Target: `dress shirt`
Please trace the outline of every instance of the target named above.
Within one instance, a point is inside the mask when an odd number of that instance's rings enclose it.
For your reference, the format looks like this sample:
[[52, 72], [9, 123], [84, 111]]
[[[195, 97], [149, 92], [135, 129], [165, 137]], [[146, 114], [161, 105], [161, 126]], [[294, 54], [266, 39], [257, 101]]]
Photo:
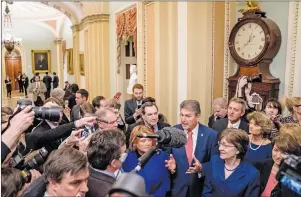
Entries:
[[[230, 120], [229, 119], [228, 124], [227, 128], [235, 128], [238, 129], [241, 122], [241, 119], [238, 120], [240, 121], [235, 122], [237, 123], [231, 124]], [[233, 127], [231, 127], [231, 126], [232, 126]]]
[[110, 172], [97, 169], [93, 168], [90, 166], [92, 169], [103, 174], [105, 174], [114, 178], [116, 178], [115, 173]]
[[[198, 123], [194, 129], [192, 129], [192, 134], [193, 146], [193, 150], [192, 155], [193, 153], [192, 157], [193, 157], [195, 150], [197, 141], [199, 126], [199, 125]], [[186, 129], [185, 131], [186, 135], [186, 136], [188, 140], [188, 134]]]

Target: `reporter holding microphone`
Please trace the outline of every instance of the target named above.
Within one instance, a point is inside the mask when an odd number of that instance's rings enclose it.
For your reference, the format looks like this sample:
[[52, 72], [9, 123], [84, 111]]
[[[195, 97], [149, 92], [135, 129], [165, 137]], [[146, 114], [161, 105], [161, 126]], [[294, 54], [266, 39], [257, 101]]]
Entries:
[[[158, 154], [154, 154], [148, 161], [143, 168], [136, 173], [143, 177], [146, 185], [146, 192], [150, 195], [157, 197], [165, 196], [170, 189], [169, 169], [173, 174], [175, 171], [176, 165], [172, 155], [170, 155], [170, 159], [166, 153], [162, 151]], [[152, 135], [153, 133], [147, 126], [139, 125], [134, 128], [131, 134], [130, 139], [130, 150], [127, 157], [122, 166], [122, 167], [125, 172], [129, 172], [135, 169], [135, 168], [139, 162], [138, 159], [145, 153], [154, 146], [153, 139], [149, 138], [137, 138], [138, 135]]]

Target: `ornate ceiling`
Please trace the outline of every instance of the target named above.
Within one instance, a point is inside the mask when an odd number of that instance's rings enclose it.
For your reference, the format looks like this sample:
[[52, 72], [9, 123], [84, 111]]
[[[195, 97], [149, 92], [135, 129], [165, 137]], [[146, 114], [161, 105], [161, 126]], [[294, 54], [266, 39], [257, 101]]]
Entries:
[[[58, 18], [62, 17], [63, 13], [58, 10], [54, 8], [38, 2], [15, 2], [11, 5], [8, 5], [10, 9], [12, 19], [19, 19], [34, 20], [38, 20], [42, 21], [47, 20], [54, 20]], [[2, 2], [2, 12], [4, 12], [5, 8], [5, 2]]]

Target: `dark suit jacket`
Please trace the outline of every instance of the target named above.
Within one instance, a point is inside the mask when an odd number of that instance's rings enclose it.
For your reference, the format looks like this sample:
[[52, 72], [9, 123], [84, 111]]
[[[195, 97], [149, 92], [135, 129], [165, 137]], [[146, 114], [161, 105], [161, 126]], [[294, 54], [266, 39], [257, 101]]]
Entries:
[[70, 122], [72, 122], [80, 119], [81, 118], [80, 115], [80, 105], [76, 105], [72, 108], [70, 118]]
[[96, 171], [90, 167], [89, 168], [90, 174], [88, 180], [88, 186], [89, 190], [86, 194], [86, 197], [105, 197], [108, 193], [116, 179], [108, 175]]
[[[224, 118], [222, 119], [221, 119], [217, 121], [214, 122], [216, 123], [214, 123], [212, 128], [218, 132], [219, 133], [220, 133], [227, 128], [228, 124], [228, 118]], [[239, 129], [241, 129], [247, 132], [248, 134], [249, 132], [249, 124], [241, 119], [240, 126], [239, 124]]]
[[46, 121], [42, 121], [37, 127], [33, 129], [31, 133], [27, 133], [25, 136], [26, 146], [27, 144], [26, 149], [31, 150], [29, 149], [35, 150], [39, 149], [43, 147], [44, 147], [50, 152], [56, 149], [57, 149], [60, 144], [57, 140], [67, 137], [71, 134], [72, 130], [75, 126], [73, 122], [67, 124], [61, 125], [56, 128], [52, 129], [51, 128]]
[[[204, 178], [199, 178], [198, 174], [187, 174], [188, 167], [193, 165], [194, 161], [191, 162], [193, 163], [189, 165], [186, 153], [185, 146], [179, 148], [172, 148], [172, 153], [176, 161], [177, 166], [176, 167], [176, 173], [172, 176], [172, 180], [171, 196], [176, 197], [185, 197], [189, 194], [190, 197], [198, 197], [202, 195], [202, 191], [204, 182]], [[213, 154], [218, 154], [217, 135], [216, 131], [212, 129], [201, 124], [199, 126], [196, 146], [195, 149], [195, 155], [198, 160], [202, 163], [209, 162]], [[174, 126], [179, 129], [183, 130], [183, 126], [179, 125]]]
[[203, 192], [203, 197], [247, 197], [259, 197], [260, 187], [260, 176], [259, 171], [250, 164], [242, 161], [232, 174], [225, 180], [224, 164], [224, 160], [222, 160], [218, 154], [212, 157], [210, 162], [203, 165], [203, 169], [202, 173], [205, 177], [205, 184]]
[[46, 86], [47, 89], [50, 89], [51, 88], [52, 78], [49, 76], [44, 76], [43, 78], [43, 82]]
[[[218, 118], [216, 121], [213, 113], [209, 118], [208, 123], [208, 127], [213, 128], [213, 124], [218, 120], [219, 120]], [[227, 114], [226, 116], [224, 118], [227, 118]], [[221, 119], [222, 119], [221, 117], [220, 120]]]
[[[136, 121], [133, 116], [133, 114], [134, 114], [137, 107], [137, 103], [135, 99], [128, 99], [130, 100], [126, 100], [125, 103], [124, 108], [124, 112], [125, 122], [130, 125], [131, 124], [135, 123]], [[138, 120], [138, 117], [137, 118]]]
[[36, 64], [35, 67], [36, 65], [36, 70], [47, 70], [48, 69], [48, 65], [46, 60], [44, 58], [43, 60], [39, 59]]
[[[255, 162], [253, 162], [253, 165], [259, 170], [260, 174], [260, 195], [264, 190], [265, 188], [269, 178], [274, 163], [273, 159], [266, 159], [266, 160]], [[278, 183], [272, 191], [271, 193], [271, 197], [300, 197], [295, 193], [287, 188]]]
[[[126, 143], [128, 148], [130, 142], [129, 141], [131, 133], [135, 126], [136, 127], [138, 125], [145, 125], [144, 121], [142, 120], [140, 121], [139, 121], [133, 124], [129, 125], [126, 133]], [[165, 127], [170, 127], [170, 125], [166, 123], [160, 122], [158, 121], [157, 125], [158, 129], [159, 130], [163, 129]]]
[[54, 76], [53, 79], [53, 89], [58, 87], [59, 81], [59, 80], [58, 76]]

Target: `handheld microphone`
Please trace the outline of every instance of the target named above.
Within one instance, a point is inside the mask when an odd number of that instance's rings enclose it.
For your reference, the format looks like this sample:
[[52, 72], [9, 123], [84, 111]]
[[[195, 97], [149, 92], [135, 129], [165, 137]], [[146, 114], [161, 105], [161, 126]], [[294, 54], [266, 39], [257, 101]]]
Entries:
[[138, 164], [132, 172], [140, 171], [142, 168], [155, 153], [157, 153], [158, 149], [158, 147], [154, 146], [153, 146], [138, 159]]
[[177, 148], [181, 147], [185, 145], [187, 141], [186, 135], [183, 131], [173, 127], [166, 127], [162, 129], [156, 132], [157, 133], [153, 135], [143, 134], [137, 135], [137, 137], [142, 138], [155, 138], [157, 139], [157, 143], [162, 147], [170, 147]]

